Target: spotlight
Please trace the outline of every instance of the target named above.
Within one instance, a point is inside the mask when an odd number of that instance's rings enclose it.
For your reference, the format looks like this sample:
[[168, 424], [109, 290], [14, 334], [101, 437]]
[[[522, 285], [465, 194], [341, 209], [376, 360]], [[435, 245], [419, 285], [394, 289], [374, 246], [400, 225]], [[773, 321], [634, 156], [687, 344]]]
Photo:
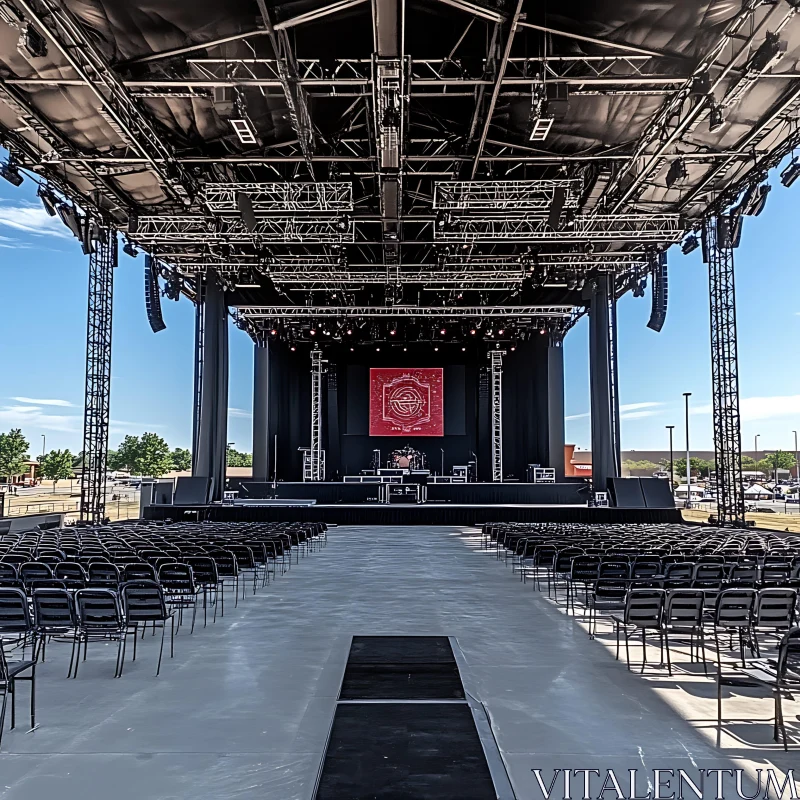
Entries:
[[681, 250], [684, 255], [687, 255], [695, 250], [699, 247], [700, 243], [698, 237], [693, 234], [689, 234], [684, 240], [681, 245]]
[[715, 132], [721, 128], [724, 124], [724, 113], [721, 105], [712, 100], [710, 109], [709, 120], [709, 132]]
[[376, 352], [380, 352], [380, 347], [376, 347]]
[[48, 52], [47, 41], [32, 25], [28, 24], [22, 33], [19, 40], [18, 47], [18, 52], [24, 50], [29, 54], [31, 58], [43, 58], [47, 56]]
[[464, 347], [462, 347], [461, 350], [463, 352], [465, 352], [466, 348]]
[[510, 348], [510, 352], [511, 350], [512, 352], [516, 350], [516, 346], [512, 345]]
[[403, 349], [404, 352], [407, 352], [407, 347], [404, 346]]
[[239, 192], [236, 196], [236, 205], [242, 222], [248, 231], [253, 232], [257, 229], [257, 222], [251, 196], [243, 192]]
[[781, 173], [780, 178], [782, 185], [788, 188], [800, 177], [800, 157], [795, 157], [785, 169]]
[[348, 335], [352, 335], [353, 331], [352, 328], [348, 328], [346, 331], [347, 336]]
[[771, 186], [765, 182], [757, 186], [752, 186], [747, 189], [742, 200], [739, 205], [740, 213], [751, 216], [757, 216], [761, 214], [765, 207], [768, 194], [771, 190]]
[[498, 330], [498, 335], [502, 336], [504, 333], [504, 329], [502, 328]]
[[123, 252], [130, 257], [135, 258], [138, 256], [138, 251], [134, 245], [128, 240], [125, 240], [123, 247]]
[[293, 345], [290, 346], [290, 351], [294, 352], [296, 351], [296, 347]]
[[271, 335], [275, 336], [278, 332], [277, 329], [273, 328], [270, 331]]
[[0, 163], [0, 176], [16, 187], [20, 186], [24, 179], [22, 175], [13, 161], [10, 159], [4, 163]]
[[394, 328], [389, 331], [389, 335], [391, 336], [395, 336], [397, 331]]
[[435, 348], [434, 346], [434, 351], [437, 352], [438, 352], [439, 348], [437, 345]]
[[672, 161], [666, 177], [666, 184], [667, 188], [671, 189], [677, 184], [683, 182], [687, 176], [687, 172], [685, 163], [682, 157]]
[[470, 334], [474, 336], [477, 332], [476, 327], [475, 329], [474, 327], [470, 329]]
[[354, 352], [354, 348], [352, 347], [350, 347], [350, 352]]
[[439, 332], [442, 336], [446, 335], [446, 330], [445, 328], [441, 328]]
[[349, 231], [351, 222], [349, 215], [343, 215], [338, 217], [335, 224], [336, 230], [342, 233], [345, 233]]
[[52, 217], [56, 216], [57, 212], [55, 198], [47, 188], [40, 186], [37, 193], [48, 215]]
[[315, 328], [311, 328], [309, 331], [309, 333], [311, 336], [315, 336], [317, 332]]

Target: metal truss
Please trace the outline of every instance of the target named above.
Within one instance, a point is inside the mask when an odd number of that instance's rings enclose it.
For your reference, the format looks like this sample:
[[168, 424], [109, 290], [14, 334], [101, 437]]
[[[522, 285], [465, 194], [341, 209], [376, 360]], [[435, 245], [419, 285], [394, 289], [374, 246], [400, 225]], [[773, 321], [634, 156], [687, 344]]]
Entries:
[[159, 246], [219, 242], [309, 243], [338, 244], [354, 241], [354, 227], [352, 219], [345, 217], [337, 219], [312, 217], [276, 216], [258, 219], [255, 231], [249, 231], [239, 218], [218, 217], [208, 218], [196, 216], [141, 216], [129, 226], [129, 238], [141, 245], [150, 244]]
[[[630, 155], [628, 169], [620, 169], [605, 189], [604, 197], [615, 197], [611, 210], [617, 212], [633, 197], [643, 182], [664, 164], [664, 157], [675, 143], [710, 110], [715, 94], [739, 62], [742, 53], [748, 53], [762, 28], [771, 20], [772, 14], [784, 9], [784, 17], [795, 13], [794, 7], [786, 11], [782, 4], [767, 4], [760, 0], [745, 0], [737, 14], [732, 18], [708, 51], [698, 61], [692, 73], [680, 87], [667, 98], [659, 112], [653, 117]], [[754, 17], [759, 8], [767, 8], [765, 15], [758, 25], [754, 23]], [[713, 79], [708, 78], [712, 66], [716, 67]], [[697, 92], [702, 84], [705, 94]], [[626, 176], [634, 178], [627, 181], [622, 188]], [[648, 158], [640, 168], [642, 157]], [[654, 145], [656, 150], [649, 152]]]
[[89, 276], [85, 402], [83, 444], [83, 469], [81, 480], [80, 519], [85, 522], [101, 523], [105, 515], [106, 489], [106, 470], [110, 415], [111, 358], [113, 278], [118, 256], [116, 232], [111, 229], [101, 229], [101, 240], [94, 243], [95, 251], [89, 255]]
[[322, 351], [315, 348], [311, 353], [311, 429], [310, 452], [310, 481], [321, 481], [325, 480], [324, 469], [324, 455], [322, 449], [322, 394], [323, 376], [327, 362], [322, 357]]
[[182, 166], [174, 161], [174, 152], [149, 121], [146, 111], [135, 102], [98, 48], [87, 27], [81, 23], [61, 0], [36, 0], [36, 5], [45, 12], [39, 15], [32, 0], [13, 0], [14, 5], [18, 7], [40, 32], [51, 40], [69, 65], [99, 101], [104, 112], [113, 128], [131, 148], [145, 158], [149, 166], [158, 176], [162, 184], [170, 188], [173, 195], [187, 205], [191, 203], [196, 193], [195, 181]]
[[613, 290], [608, 296], [608, 355], [610, 408], [611, 418], [611, 443], [613, 456], [615, 461], [616, 475], [621, 475], [621, 441], [619, 399], [618, 346], [617, 303], [615, 292]]
[[490, 366], [489, 372], [490, 386], [491, 426], [492, 472], [492, 481], [497, 482], [503, 482], [503, 438], [502, 415], [502, 366], [504, 351], [500, 350], [493, 350], [489, 352]]
[[712, 217], [706, 221], [704, 230], [706, 251], [709, 263], [710, 319], [712, 366], [713, 420], [717, 484], [718, 515], [720, 524], [742, 527], [745, 523], [744, 490], [741, 471], [741, 438], [740, 425], [735, 291], [733, 250], [729, 234], [720, 229], [729, 225], [729, 217]]
[[564, 305], [556, 306], [511, 306], [437, 307], [395, 306], [388, 307], [374, 306], [291, 306], [287, 307], [271, 306], [243, 306], [238, 307], [239, 315], [252, 319], [279, 319], [290, 320], [294, 319], [357, 318], [394, 318], [445, 319], [542, 318], [568, 318], [572, 315], [573, 307]]
[[531, 242], [542, 241], [570, 242], [575, 241], [617, 241], [669, 243], [679, 241], [685, 229], [684, 223], [678, 215], [664, 214], [597, 215], [590, 217], [577, 217], [571, 227], [555, 230], [549, 226], [546, 219], [527, 216], [513, 216], [494, 217], [483, 214], [457, 218], [451, 225], [435, 226], [435, 240], [445, 242], [493, 241], [498, 240]]
[[583, 183], [580, 179], [554, 179], [552, 180], [510, 181], [437, 181], [434, 188], [433, 208], [443, 210], [470, 210], [474, 209], [500, 211], [511, 210], [517, 212], [527, 211], [547, 214], [553, 202], [554, 194], [560, 190], [564, 195], [563, 209], [578, 209]]
[[338, 182], [269, 182], [267, 183], [210, 183], [205, 185], [203, 193], [208, 209], [215, 214], [240, 214], [236, 201], [239, 194], [248, 195], [256, 215], [295, 212], [347, 212], [353, 210], [353, 200], [352, 183]]

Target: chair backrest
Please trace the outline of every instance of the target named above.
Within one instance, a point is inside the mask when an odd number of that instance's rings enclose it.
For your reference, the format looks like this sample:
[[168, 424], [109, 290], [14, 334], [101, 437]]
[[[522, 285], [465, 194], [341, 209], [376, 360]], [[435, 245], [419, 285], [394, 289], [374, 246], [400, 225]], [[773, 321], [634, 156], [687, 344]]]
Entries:
[[605, 579], [615, 579], [622, 580], [630, 577], [631, 565], [629, 561], [616, 558], [606, 558], [602, 559], [599, 568], [599, 577]]
[[64, 589], [50, 588], [33, 590], [33, 603], [34, 623], [37, 629], [41, 631], [56, 629], [61, 630], [75, 628], [76, 620], [73, 602], [71, 594]]
[[46, 564], [34, 561], [30, 561], [20, 565], [18, 572], [20, 577], [26, 584], [35, 579], [41, 579], [52, 578], [53, 574], [51, 568]]
[[90, 583], [97, 585], [101, 585], [105, 587], [114, 588], [118, 586], [120, 579], [119, 569], [114, 565], [110, 563], [98, 562], [93, 562], [88, 565], [88, 578]]
[[699, 627], [702, 623], [704, 603], [704, 593], [700, 591], [679, 589], [671, 592], [667, 596], [665, 604], [664, 621], [666, 625], [682, 627]]
[[122, 619], [116, 593], [110, 589], [98, 588], [88, 588], [75, 591], [75, 607], [79, 625], [88, 630], [118, 630], [122, 625]]
[[0, 590], [0, 633], [24, 633], [31, 630], [32, 624], [26, 594], [21, 589], [3, 586]]
[[795, 627], [786, 633], [783, 637], [779, 646], [777, 664], [777, 675], [779, 680], [786, 680], [789, 670], [793, 673], [792, 677], [796, 679], [795, 675], [800, 674], [800, 627]]
[[240, 568], [250, 569], [255, 566], [254, 555], [251, 549], [244, 545], [235, 545], [231, 544], [228, 548], [236, 558]]
[[750, 623], [752, 610], [755, 602], [756, 594], [754, 589], [743, 589], [735, 588], [722, 590], [717, 597], [714, 622], [719, 627], [748, 627]]
[[172, 562], [163, 565], [159, 568], [158, 579], [165, 591], [169, 594], [180, 592], [183, 593], [193, 593], [195, 590], [195, 583], [191, 567], [187, 564], [180, 562]]
[[214, 560], [220, 577], [234, 577], [238, 575], [239, 571], [237, 559], [230, 551], [218, 549], [209, 552], [209, 556]]
[[571, 579], [577, 581], [592, 581], [597, 579], [599, 570], [600, 560], [600, 556], [592, 555], [583, 555], [574, 557], [571, 567]]
[[661, 623], [664, 604], [664, 591], [657, 589], [633, 589], [628, 592], [625, 606], [624, 621], [628, 624], [632, 624], [638, 627], [658, 627]]
[[717, 580], [722, 580], [725, 570], [723, 563], [699, 563], [695, 565], [693, 579], [698, 580], [710, 581]]
[[635, 579], [644, 579], [653, 577], [661, 573], [661, 561], [658, 559], [648, 559], [642, 558], [635, 561], [632, 566], [631, 577]]
[[763, 566], [761, 576], [762, 584], [784, 584], [790, 580], [791, 570], [791, 565], [786, 562], [778, 564], [774, 563]]
[[125, 565], [123, 573], [125, 582], [146, 580], [147, 581], [156, 581], [156, 572], [154, 567], [150, 564], [146, 562], [139, 562], [137, 563], [130, 563]]
[[161, 588], [157, 582], [149, 580], [136, 580], [124, 583], [120, 587], [120, 595], [122, 602], [125, 619], [128, 624], [161, 620], [167, 620], [167, 611], [163, 593]]
[[559, 551], [556, 557], [555, 562], [554, 571], [561, 573], [565, 573], [570, 571], [573, 558], [583, 554], [583, 552], [580, 548], [574, 547], [568, 547]]
[[217, 567], [216, 562], [209, 556], [187, 556], [184, 561], [191, 567], [196, 583], [201, 586], [206, 585], [216, 586], [219, 582]]
[[9, 579], [14, 580], [18, 579], [18, 572], [16, 567], [10, 563], [0, 561], [0, 580], [5, 579]]
[[797, 592], [792, 589], [767, 588], [758, 592], [753, 613], [754, 625], [759, 627], [789, 628], [794, 621]]
[[664, 573], [666, 579], [692, 579], [694, 576], [694, 571], [695, 565], [690, 562], [675, 562], [667, 565]]

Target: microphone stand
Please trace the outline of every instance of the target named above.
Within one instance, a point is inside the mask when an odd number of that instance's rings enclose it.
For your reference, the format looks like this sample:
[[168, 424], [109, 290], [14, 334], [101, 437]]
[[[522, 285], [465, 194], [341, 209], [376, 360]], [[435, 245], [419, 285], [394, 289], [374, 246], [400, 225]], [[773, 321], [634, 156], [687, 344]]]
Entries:
[[441, 474], [443, 477], [445, 473], [444, 468], [444, 449], [440, 447], [441, 453]]

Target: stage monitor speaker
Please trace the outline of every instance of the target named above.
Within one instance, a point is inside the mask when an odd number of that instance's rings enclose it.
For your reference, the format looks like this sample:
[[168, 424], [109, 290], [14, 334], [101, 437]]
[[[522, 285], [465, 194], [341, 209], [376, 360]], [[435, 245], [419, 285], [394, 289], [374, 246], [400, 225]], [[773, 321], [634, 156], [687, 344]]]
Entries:
[[155, 333], [159, 332], [165, 329], [166, 325], [163, 320], [160, 300], [161, 296], [158, 281], [158, 262], [148, 253], [145, 258], [145, 299], [147, 315], [151, 330]]
[[177, 478], [176, 486], [173, 498], [173, 505], [205, 505], [209, 504], [213, 479], [206, 477], [183, 476]]
[[618, 508], [645, 508], [645, 501], [640, 482], [638, 478], [611, 478], [609, 481], [609, 488], [611, 492], [614, 503]]
[[640, 482], [645, 502], [646, 508], [657, 508], [662, 509], [675, 507], [675, 502], [674, 497], [670, 489], [669, 481], [661, 478], [641, 478]]

